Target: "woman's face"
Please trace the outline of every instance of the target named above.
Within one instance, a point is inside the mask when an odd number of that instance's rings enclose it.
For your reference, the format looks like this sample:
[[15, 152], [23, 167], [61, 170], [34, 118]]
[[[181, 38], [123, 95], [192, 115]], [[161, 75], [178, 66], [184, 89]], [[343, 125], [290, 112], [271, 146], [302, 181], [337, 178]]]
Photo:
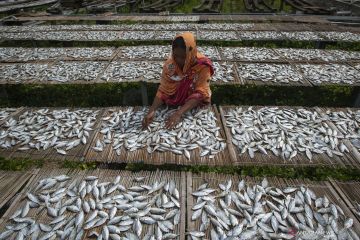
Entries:
[[173, 49], [173, 58], [177, 65], [182, 69], [184, 68], [186, 57], [186, 53], [185, 49], [180, 48], [177, 48]]

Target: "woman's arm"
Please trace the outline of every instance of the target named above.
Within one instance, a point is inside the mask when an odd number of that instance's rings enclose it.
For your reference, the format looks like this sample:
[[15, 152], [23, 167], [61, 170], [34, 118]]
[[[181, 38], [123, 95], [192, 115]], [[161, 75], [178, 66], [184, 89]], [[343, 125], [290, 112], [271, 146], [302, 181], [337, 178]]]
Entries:
[[167, 119], [165, 125], [166, 128], [170, 129], [176, 126], [180, 121], [183, 114], [197, 106], [201, 103], [201, 100], [197, 99], [190, 99], [178, 110]]
[[144, 118], [142, 123], [143, 129], [147, 128], [148, 126], [153, 120], [155, 113], [155, 112], [163, 103], [163, 102], [160, 97], [156, 96], [155, 96], [154, 100], [151, 107], [150, 107], [148, 112], [146, 116]]

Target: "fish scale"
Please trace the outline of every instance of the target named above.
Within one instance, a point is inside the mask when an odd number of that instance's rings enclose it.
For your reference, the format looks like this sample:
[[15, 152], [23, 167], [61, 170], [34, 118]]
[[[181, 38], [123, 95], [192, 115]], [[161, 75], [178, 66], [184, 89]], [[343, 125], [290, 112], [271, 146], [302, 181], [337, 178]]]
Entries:
[[[102, 200], [98, 200], [98, 193], [96, 189], [104, 187], [107, 191], [111, 186], [111, 184], [105, 183], [101, 183], [96, 176], [88, 176], [84, 178], [86, 181], [71, 182], [71, 178], [65, 175], [52, 177], [40, 180], [38, 186], [32, 191], [27, 193], [27, 197], [30, 201], [39, 202], [39, 205], [33, 207], [35, 211], [39, 211], [44, 204], [52, 211], [58, 211], [66, 202], [70, 205], [65, 206], [65, 211], [58, 216], [48, 211], [47, 214], [48, 221], [44, 222], [35, 216], [33, 217], [28, 216], [30, 202], [26, 200], [19, 212], [13, 215], [4, 231], [0, 233], [0, 239], [8, 239], [15, 236], [17, 240], [27, 236], [36, 239], [52, 239], [56, 235], [62, 236], [61, 239], [82, 239], [85, 234], [99, 236], [103, 239], [119, 239], [125, 236], [136, 237], [138, 240], [142, 235], [144, 225], [162, 226], [157, 231], [156, 235], [163, 236], [167, 239], [177, 239], [176, 227], [179, 223], [180, 207], [177, 203], [170, 206], [155, 209], [155, 201], [151, 203], [150, 198], [154, 198], [162, 200], [159, 193], [161, 193], [167, 197], [167, 202], [178, 201], [172, 197], [173, 192], [178, 192], [176, 184], [172, 180], [172, 192], [166, 191], [165, 182], [158, 183], [153, 185], [149, 184], [147, 190], [141, 191], [144, 197], [142, 200], [135, 201], [129, 200], [125, 200], [121, 206], [128, 204], [130, 208], [141, 203], [146, 205], [144, 211], [140, 212], [129, 212], [125, 209], [117, 208], [119, 205], [114, 199], [115, 194], [124, 194], [130, 190], [119, 191], [117, 190], [110, 195], [105, 191]], [[55, 181], [51, 188], [55, 192], [60, 185], [68, 190], [81, 188], [86, 189], [88, 185], [92, 185], [93, 192], [86, 193], [82, 198], [80, 195], [80, 191], [76, 191], [77, 197], [76, 201], [72, 201], [70, 196], [64, 195], [55, 202], [47, 202], [46, 199], [39, 197], [44, 188], [47, 188], [47, 183]], [[107, 202], [110, 208], [101, 207], [98, 209], [88, 209], [88, 213], [82, 210], [84, 198], [88, 202], [93, 201], [98, 206], [101, 201]], [[120, 178], [116, 177], [114, 183], [116, 185], [120, 185]], [[129, 188], [139, 188], [140, 186], [134, 185]], [[151, 213], [156, 211], [157, 218]], [[154, 233], [150, 234], [154, 237]]]
[[[347, 217], [342, 213], [337, 217], [339, 211], [334, 209], [342, 209], [338, 205], [329, 202], [326, 197], [319, 198], [308, 188], [304, 186], [288, 188], [290, 187], [279, 188], [272, 186], [264, 178], [261, 184], [249, 184], [242, 180], [238, 183], [234, 183], [235, 187], [239, 184], [242, 186], [237, 190], [228, 190], [223, 187], [231, 181], [225, 181], [214, 191], [206, 185], [202, 185], [192, 194], [195, 199], [196, 207], [192, 209], [192, 221], [197, 221], [200, 223], [193, 226], [198, 226], [189, 233], [193, 239], [205, 239], [206, 234], [211, 234], [211, 238], [218, 239], [223, 235], [237, 239], [257, 239], [260, 237], [269, 236], [264, 239], [292, 239], [293, 235], [289, 234], [290, 225], [298, 230], [302, 230], [315, 233], [313, 239], [319, 239], [325, 231], [320, 231], [323, 227], [328, 230], [327, 234], [331, 234], [337, 237], [349, 236], [354, 233], [349, 231], [352, 227], [353, 223], [353, 219]], [[266, 185], [262, 195], [251, 203], [250, 209], [257, 204], [263, 205], [263, 211], [254, 211], [250, 213], [246, 205], [249, 204], [245, 199], [237, 198], [231, 198], [238, 203], [229, 205], [224, 208], [221, 202], [223, 202], [227, 195], [236, 196], [240, 194], [246, 194], [246, 189], [262, 189], [262, 185]], [[303, 202], [295, 201], [299, 193], [306, 193], [309, 192], [316, 201], [312, 201], [308, 204]], [[279, 213], [281, 209], [286, 209], [290, 207], [285, 204], [286, 199], [293, 202], [293, 208], [299, 209], [292, 214], [290, 210], [287, 216], [282, 217]], [[207, 197], [216, 196], [216, 200], [213, 202], [206, 201], [202, 199], [202, 191], [208, 193]], [[326, 213], [321, 213], [321, 209], [329, 205], [332, 206], [333, 210]], [[239, 214], [232, 215], [224, 214], [221, 208], [226, 212], [230, 212], [234, 213], [241, 210], [245, 215]], [[275, 196], [282, 201], [274, 201], [273, 194], [279, 192], [281, 193]], [[333, 230], [333, 228], [343, 229], [343, 232]], [[316, 206], [315, 202], [322, 202]], [[208, 224], [208, 219], [210, 219], [211, 224]], [[235, 218], [237, 224], [233, 224]], [[200, 210], [202, 215], [199, 218]], [[327, 222], [326, 219], [333, 219]]]

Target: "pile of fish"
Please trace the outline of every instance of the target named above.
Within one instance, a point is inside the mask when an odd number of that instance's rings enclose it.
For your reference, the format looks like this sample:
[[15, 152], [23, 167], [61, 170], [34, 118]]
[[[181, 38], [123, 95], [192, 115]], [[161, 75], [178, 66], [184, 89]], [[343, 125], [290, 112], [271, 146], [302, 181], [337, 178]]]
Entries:
[[319, 32], [319, 34], [323, 36], [325, 39], [337, 41], [348, 41], [353, 42], [351, 41], [358, 42], [360, 41], [360, 34], [356, 33], [348, 32]]
[[216, 30], [220, 31], [229, 30], [247, 30], [254, 27], [256, 25], [252, 23], [212, 23], [207, 23], [205, 24], [199, 24], [197, 25], [197, 29], [202, 30]]
[[197, 29], [198, 24], [186, 23], [173, 23], [169, 24], [131, 24], [125, 25], [123, 26], [127, 26], [126, 30], [136, 30], [140, 31], [142, 30], [161, 31], [182, 30], [186, 31], [195, 30]]
[[20, 32], [0, 33], [0, 39], [27, 40], [46, 40], [69, 41], [110, 41], [119, 40], [121, 36], [119, 32], [103, 31], [62, 31], [64, 32], [58, 31], [52, 32]]
[[301, 82], [303, 78], [300, 73], [296, 71], [297, 70], [290, 65], [286, 64], [263, 64], [261, 63], [257, 64], [239, 64], [238, 69], [239, 74], [244, 80], [248, 80], [268, 82], [271, 81], [277, 83], [285, 83], [285, 84], [293, 82]]
[[[174, 39], [177, 35], [182, 33], [182, 31], [157, 31], [155, 37], [155, 39], [158, 39], [163, 40], [161, 39], [169, 40], [167, 39], [171, 40]], [[196, 32], [192, 31], [189, 32], [192, 32], [195, 37], [196, 37]]]
[[251, 61], [270, 61], [279, 60], [280, 56], [277, 54], [271, 49], [267, 48], [245, 47], [224, 47], [220, 49], [224, 57], [228, 60], [232, 60]]
[[225, 149], [226, 144], [220, 133], [220, 128], [217, 123], [216, 115], [211, 110], [203, 109], [193, 110], [185, 114], [181, 122], [174, 128], [170, 130], [165, 128], [165, 120], [178, 109], [173, 109], [169, 110], [165, 108], [157, 111], [152, 122], [146, 130], [142, 130], [142, 121], [147, 113], [147, 109], [135, 110], [131, 107], [124, 110], [119, 110], [109, 113], [109, 115], [103, 118], [100, 133], [103, 135], [97, 141], [93, 149], [98, 152], [102, 152], [106, 146], [111, 144], [114, 151], [120, 156], [123, 147], [127, 151], [135, 151], [139, 149], [146, 148], [149, 155], [155, 151], [164, 152], [171, 152], [179, 155], [183, 155], [188, 159], [192, 158], [190, 152], [196, 149], [200, 149], [200, 157], [208, 156], [213, 159], [215, 155]]
[[238, 38], [237, 33], [234, 31], [200, 31], [199, 34], [199, 39], [206, 40], [237, 40]]
[[136, 81], [140, 80], [149, 81], [160, 81], [163, 66], [163, 62], [158, 62], [136, 61], [116, 61], [112, 62], [101, 77], [101, 80], [106, 81], [114, 81], [118, 82], [125, 81]]
[[[71, 178], [65, 174], [40, 180], [35, 188], [31, 192], [27, 192], [24, 205], [13, 214], [10, 219], [11, 224], [7, 225], [0, 235], [0, 240], [11, 239], [94, 239], [111, 240], [130, 239], [134, 240], [147, 239], [174, 239], [178, 237], [176, 228], [180, 221], [180, 195], [175, 182], [172, 180], [168, 182], [163, 181], [150, 184], [142, 183], [146, 177], [133, 178], [138, 183], [126, 188], [121, 182], [122, 178], [118, 176], [112, 181], [100, 182], [97, 176], [86, 176], [82, 180], [76, 179], [71, 182]], [[46, 218], [38, 218], [41, 213], [47, 214]]]
[[284, 37], [280, 32], [272, 31], [240, 31], [239, 33], [238, 31], [239, 38], [245, 40], [256, 40], [271, 39], [269, 40], [276, 39], [284, 39]]
[[168, 58], [170, 54], [171, 48], [171, 46], [155, 45], [151, 45], [149, 46], [136, 46], [122, 47], [120, 50], [119, 58], [122, 59], [151, 59], [162, 60]]
[[[119, 58], [122, 59], [149, 59], [162, 60], [166, 59], [170, 56], [171, 52], [171, 46], [169, 45], [166, 46], [162, 45], [151, 45], [149, 46], [137, 46], [123, 47], [121, 48]], [[198, 51], [213, 60], [219, 60], [220, 56], [216, 48], [217, 47], [205, 46], [203, 47], [197, 47]]]
[[7, 149], [18, 147], [17, 150], [24, 151], [32, 149], [39, 150], [46, 150], [52, 148], [56, 150], [59, 154], [65, 155], [70, 150], [82, 144], [87, 144], [91, 131], [93, 131], [97, 114], [98, 116], [99, 111], [87, 110], [73, 110], [73, 111], [66, 109], [58, 110], [40, 109], [38, 110], [30, 110], [26, 111], [19, 116], [18, 119], [10, 118], [1, 125], [0, 130], [0, 148]]
[[322, 38], [315, 32], [306, 31], [298, 32], [289, 32], [283, 31], [285, 32], [281, 32], [286, 38], [291, 40], [306, 41], [313, 41], [322, 40]]
[[5, 119], [9, 116], [16, 111], [16, 108], [0, 108], [0, 121], [6, 120]]
[[246, 153], [253, 159], [256, 152], [266, 155], [274, 155], [280, 157], [285, 161], [288, 161], [300, 154], [303, 158], [307, 157], [311, 163], [314, 154], [326, 154], [331, 158], [335, 156], [342, 157], [349, 150], [343, 142], [343, 138], [338, 131], [334, 130], [327, 124], [326, 119], [322, 117], [315, 111], [305, 109], [301, 108], [297, 109], [272, 107], [264, 107], [257, 109], [241, 107], [230, 109], [225, 115], [226, 121], [226, 127], [229, 128], [232, 135], [232, 143], [238, 148], [240, 155]]
[[124, 40], [154, 40], [156, 37], [156, 33], [158, 32], [152, 31], [123, 31], [125, 32], [121, 32], [120, 36], [119, 34], [119, 39]]
[[40, 64], [26, 63], [22, 63], [20, 64], [4, 64], [0, 65], [0, 81], [3, 83], [19, 83], [27, 81], [38, 80], [42, 80], [44, 71], [48, 68], [48, 64]]
[[346, 111], [326, 110], [325, 114], [324, 115], [325, 119], [331, 121], [337, 128], [343, 136], [345, 140], [346, 139], [349, 140], [359, 151], [360, 149], [360, 110], [353, 110], [349, 109]]
[[360, 79], [360, 72], [356, 69], [350, 66], [343, 64], [325, 64], [321, 65], [309, 64], [301, 64], [297, 65], [307, 79], [317, 84], [327, 83], [336, 84], [342, 83], [349, 84], [359, 83]]
[[275, 49], [275, 51], [286, 59], [296, 61], [323, 61], [327, 62], [332, 61], [336, 61], [337, 58], [331, 54], [331, 52], [327, 50], [315, 49], [293, 49], [295, 48], [284, 49], [278, 48], [280, 49]]
[[328, 50], [327, 53], [334, 57], [336, 60], [337, 61], [360, 61], [360, 52], [358, 51], [353, 51], [335, 50]]
[[4, 48], [0, 48], [0, 61], [5, 62], [11, 61], [14, 62], [21, 62], [39, 60], [45, 60], [56, 59], [60, 57], [63, 53], [62, 52], [62, 48], [16, 48], [6, 47]]
[[60, 61], [48, 68], [45, 73], [44, 80], [48, 81], [63, 82], [69, 82], [82, 80], [85, 81], [92, 81], [96, 80], [97, 76], [104, 70], [106, 66], [106, 62], [66, 62]]
[[242, 180], [238, 182], [233, 182], [230, 178], [227, 182], [221, 183], [217, 186], [211, 186], [207, 183], [200, 185], [192, 194], [195, 199], [191, 219], [199, 223], [199, 228], [189, 233], [193, 239], [210, 239], [214, 240], [221, 239], [320, 239], [358, 239], [357, 234], [352, 230], [353, 223], [353, 219], [346, 216], [341, 208], [335, 203], [330, 202], [327, 196], [318, 197], [311, 189], [305, 186], [295, 187], [278, 187], [269, 185], [268, 181], [265, 179], [259, 184], [249, 184]]
[[14, 62], [22, 62], [40, 60], [68, 59], [75, 59], [106, 58], [110, 58], [114, 52], [114, 48], [12, 48], [0, 48], [0, 61], [5, 62], [11, 61]]
[[215, 72], [211, 79], [211, 81], [216, 82], [222, 82], [226, 83], [229, 82], [233, 82], [235, 79], [234, 69], [234, 65], [233, 63], [223, 62], [213, 62], [214, 70]]

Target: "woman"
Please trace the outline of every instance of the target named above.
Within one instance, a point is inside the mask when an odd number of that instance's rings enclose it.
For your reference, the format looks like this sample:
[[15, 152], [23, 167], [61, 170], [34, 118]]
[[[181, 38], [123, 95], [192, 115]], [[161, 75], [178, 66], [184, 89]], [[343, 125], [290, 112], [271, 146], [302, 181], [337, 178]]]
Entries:
[[143, 127], [146, 128], [152, 121], [154, 117], [156, 109], [160, 107], [164, 103], [170, 106], [182, 106], [166, 120], [165, 127], [170, 129], [176, 126], [179, 122], [183, 114], [195, 107], [210, 104], [211, 92], [209, 84], [210, 83], [210, 79], [214, 72], [212, 62], [206, 57], [200, 53], [197, 52], [196, 43], [193, 33], [187, 32], [176, 36], [172, 44], [172, 56], [164, 63], [161, 81], [153, 103], [143, 121]]

